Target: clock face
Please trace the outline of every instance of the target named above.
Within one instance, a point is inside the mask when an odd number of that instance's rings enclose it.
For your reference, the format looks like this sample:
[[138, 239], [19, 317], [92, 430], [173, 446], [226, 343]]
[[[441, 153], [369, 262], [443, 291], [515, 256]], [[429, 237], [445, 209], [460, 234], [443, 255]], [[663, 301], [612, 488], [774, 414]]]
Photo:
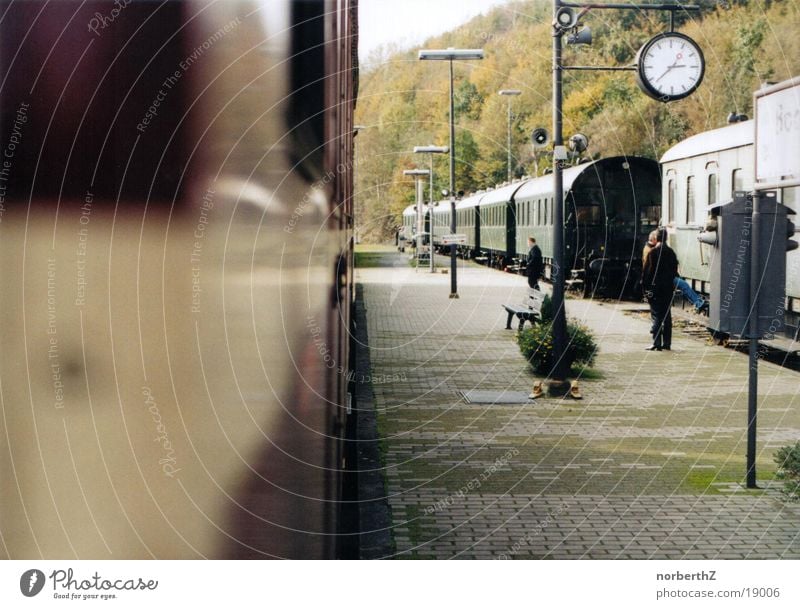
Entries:
[[671, 101], [684, 98], [693, 92], [702, 81], [704, 74], [704, 59], [701, 49], [691, 38], [679, 33], [671, 32], [658, 35], [646, 43], [640, 50], [637, 57], [637, 82], [642, 90], [653, 98], [663, 101]]

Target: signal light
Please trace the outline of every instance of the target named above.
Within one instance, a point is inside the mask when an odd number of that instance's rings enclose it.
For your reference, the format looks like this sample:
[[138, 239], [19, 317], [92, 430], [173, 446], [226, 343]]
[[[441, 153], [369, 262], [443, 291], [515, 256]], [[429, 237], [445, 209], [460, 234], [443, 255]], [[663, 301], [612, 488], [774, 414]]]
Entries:
[[531, 134], [531, 140], [535, 148], [541, 148], [545, 146], [549, 143], [549, 135], [546, 129], [540, 127], [533, 130]]
[[787, 242], [786, 243], [786, 251], [792, 251], [798, 248], [798, 242], [791, 240], [795, 232], [795, 227], [794, 223], [787, 218], [786, 223]]

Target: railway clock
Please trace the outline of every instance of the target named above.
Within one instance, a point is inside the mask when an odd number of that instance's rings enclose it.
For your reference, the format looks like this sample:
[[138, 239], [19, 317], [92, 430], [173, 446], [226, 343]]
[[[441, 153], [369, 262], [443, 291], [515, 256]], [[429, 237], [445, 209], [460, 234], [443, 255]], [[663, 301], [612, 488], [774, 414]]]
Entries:
[[698, 44], [688, 36], [675, 32], [667, 32], [655, 36], [642, 46], [636, 57], [637, 83], [644, 93], [657, 100], [667, 102], [682, 99], [694, 92], [703, 80], [705, 68], [704, 56]]

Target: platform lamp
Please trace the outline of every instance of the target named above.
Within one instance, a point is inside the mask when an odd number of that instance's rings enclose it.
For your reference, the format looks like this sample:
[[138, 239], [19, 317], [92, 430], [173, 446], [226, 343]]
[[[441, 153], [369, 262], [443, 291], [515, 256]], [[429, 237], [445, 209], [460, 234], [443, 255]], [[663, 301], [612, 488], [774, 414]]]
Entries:
[[498, 92], [499, 95], [508, 97], [507, 112], [508, 119], [507, 124], [508, 125], [507, 132], [507, 178], [510, 183], [512, 180], [512, 168], [511, 164], [512, 160], [511, 147], [512, 147], [511, 132], [512, 114], [511, 105], [512, 97], [521, 95], [522, 91], [514, 89], [503, 89]]
[[[484, 58], [484, 51], [480, 49], [459, 49], [449, 48], [444, 50], [420, 50], [418, 56], [418, 60], [432, 60], [449, 61], [449, 82], [450, 104], [449, 108], [450, 146], [450, 166], [449, 170], [450, 186], [448, 193], [451, 205], [451, 231], [454, 235], [456, 230], [455, 219], [455, 198], [456, 194], [455, 181], [455, 124], [454, 113], [453, 60], [479, 60]], [[451, 246], [451, 289], [450, 298], [458, 298], [456, 268], [456, 246], [453, 242]]]
[[433, 256], [433, 208], [434, 204], [433, 183], [433, 154], [449, 153], [449, 147], [445, 146], [440, 146], [429, 145], [425, 146], [416, 146], [412, 149], [414, 153], [428, 153], [430, 156], [430, 171], [429, 194], [430, 214], [431, 212], [430, 225], [430, 245], [431, 249], [430, 260], [430, 272], [433, 273], [435, 272]]
[[421, 246], [421, 242], [424, 225], [423, 221], [424, 215], [422, 210], [424, 198], [423, 191], [423, 182], [420, 178], [423, 176], [428, 176], [430, 172], [426, 169], [403, 170], [403, 175], [415, 177], [415, 194], [417, 217], [417, 237], [415, 243], [416, 255], [418, 266], [420, 258]]

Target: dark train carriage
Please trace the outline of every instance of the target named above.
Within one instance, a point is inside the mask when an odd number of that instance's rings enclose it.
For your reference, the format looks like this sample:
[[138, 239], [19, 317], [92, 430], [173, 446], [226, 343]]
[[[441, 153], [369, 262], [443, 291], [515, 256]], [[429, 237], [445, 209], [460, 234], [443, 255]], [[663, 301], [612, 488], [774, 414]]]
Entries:
[[3, 416], [0, 420], [1, 556], [12, 559], [292, 557], [317, 558], [339, 556], [347, 391], [352, 242], [352, 115], [356, 84], [356, 0], [203, 1], [53, 2], [1, 1], [0, 40], [0, 143], [9, 162], [2, 176], [0, 333], [0, 370]]
[[[566, 278], [570, 277], [571, 271], [583, 281], [585, 294], [599, 292], [609, 296], [618, 296], [635, 289], [641, 269], [641, 251], [648, 233], [658, 225], [660, 213], [660, 177], [658, 164], [652, 160], [636, 157], [612, 157], [571, 167], [563, 171], [565, 205], [564, 214]], [[526, 238], [533, 235], [542, 249], [548, 276], [553, 262], [552, 236], [554, 215], [553, 176], [544, 176], [529, 180], [520, 187], [514, 196], [517, 223], [516, 232], [516, 250], [521, 253], [527, 251]]]

